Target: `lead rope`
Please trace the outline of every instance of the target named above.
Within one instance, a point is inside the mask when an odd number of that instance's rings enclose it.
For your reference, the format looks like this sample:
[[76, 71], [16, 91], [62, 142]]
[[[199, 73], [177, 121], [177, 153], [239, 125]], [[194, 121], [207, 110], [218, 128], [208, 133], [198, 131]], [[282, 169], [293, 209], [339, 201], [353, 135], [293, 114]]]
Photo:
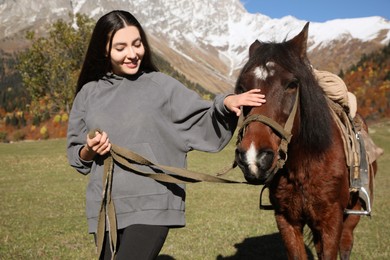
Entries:
[[[247, 182], [240, 182], [221, 178], [203, 173], [192, 171], [182, 168], [178, 168], [170, 166], [159, 165], [152, 162], [138, 154], [112, 143], [110, 152], [104, 161], [103, 188], [102, 197], [102, 201], [99, 213], [97, 232], [97, 253], [100, 258], [102, 251], [107, 228], [108, 228], [110, 248], [112, 255], [112, 260], [115, 258], [117, 247], [117, 225], [114, 202], [111, 197], [112, 189], [113, 171], [114, 161], [126, 167], [135, 173], [147, 177], [163, 182], [172, 183], [185, 183], [185, 184], [205, 181], [206, 182], [220, 183], [243, 184]], [[164, 173], [146, 172], [142, 171], [133, 165], [135, 164], [142, 165], [158, 168]], [[101, 129], [96, 129], [89, 132], [89, 138], [93, 138], [97, 132], [101, 133]], [[228, 168], [223, 170], [223, 172], [229, 171], [235, 167], [234, 165]]]
[[99, 258], [101, 254], [103, 249], [104, 240], [106, 232], [106, 221], [107, 223], [110, 240], [111, 260], [115, 259], [117, 242], [117, 226], [114, 203], [111, 198], [112, 185], [113, 163], [113, 158], [109, 155], [104, 161], [103, 189], [101, 208], [100, 207], [99, 215], [97, 231], [97, 251]]

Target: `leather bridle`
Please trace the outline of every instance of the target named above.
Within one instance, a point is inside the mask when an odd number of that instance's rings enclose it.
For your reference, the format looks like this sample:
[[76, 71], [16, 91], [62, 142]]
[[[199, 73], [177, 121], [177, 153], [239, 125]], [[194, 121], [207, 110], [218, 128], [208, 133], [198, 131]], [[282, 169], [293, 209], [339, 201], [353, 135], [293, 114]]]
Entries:
[[275, 165], [266, 172], [269, 173], [264, 185], [268, 186], [277, 172], [282, 169], [287, 159], [288, 151], [288, 144], [290, 143], [292, 136], [292, 130], [299, 103], [299, 89], [298, 89], [293, 107], [287, 120], [284, 126], [282, 126], [274, 120], [270, 118], [260, 114], [254, 114], [249, 116], [244, 120], [243, 124], [239, 130], [238, 134], [237, 145], [241, 143], [247, 127], [253, 122], [259, 122], [264, 124], [271, 128], [275, 132], [281, 137], [281, 141], [278, 148], [277, 154], [279, 155]]

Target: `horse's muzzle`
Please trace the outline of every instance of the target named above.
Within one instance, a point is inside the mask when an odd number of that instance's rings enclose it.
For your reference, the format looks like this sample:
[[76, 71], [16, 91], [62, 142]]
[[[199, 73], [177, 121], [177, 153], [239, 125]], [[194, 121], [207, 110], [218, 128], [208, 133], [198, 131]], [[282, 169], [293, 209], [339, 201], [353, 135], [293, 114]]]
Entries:
[[238, 147], [235, 152], [235, 159], [237, 164], [243, 172], [245, 178], [249, 183], [259, 185], [264, 184], [269, 176], [269, 172], [272, 167], [275, 155], [273, 151], [269, 149], [265, 149], [260, 151], [250, 148], [250, 149], [246, 151]]

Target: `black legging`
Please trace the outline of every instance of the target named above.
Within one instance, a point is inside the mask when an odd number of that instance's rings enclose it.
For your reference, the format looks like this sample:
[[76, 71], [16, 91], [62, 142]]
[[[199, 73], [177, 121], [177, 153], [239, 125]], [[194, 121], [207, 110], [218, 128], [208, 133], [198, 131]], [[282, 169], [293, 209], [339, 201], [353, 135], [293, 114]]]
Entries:
[[[123, 229], [118, 230], [118, 240], [117, 249], [116, 260], [129, 260], [133, 259], [138, 260], [151, 260], [155, 259], [158, 255], [165, 241], [168, 234], [169, 228], [165, 226], [145, 225], [138, 224], [136, 225], [132, 225]], [[104, 260], [111, 260], [111, 253], [110, 249], [108, 235], [108, 231], [105, 237], [104, 246], [102, 250], [102, 253], [99, 259]]]

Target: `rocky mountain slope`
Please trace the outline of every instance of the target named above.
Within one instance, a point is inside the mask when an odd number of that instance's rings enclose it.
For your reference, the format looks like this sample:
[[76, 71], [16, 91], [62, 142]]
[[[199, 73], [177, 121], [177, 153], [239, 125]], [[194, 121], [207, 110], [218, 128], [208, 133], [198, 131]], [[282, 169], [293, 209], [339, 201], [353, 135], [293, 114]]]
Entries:
[[[115, 9], [123, 9], [128, 10], [136, 16], [147, 31], [154, 50], [169, 61], [178, 70], [184, 74], [191, 80], [204, 86], [213, 92], [222, 92], [231, 91], [238, 72], [246, 61], [249, 45], [256, 39], [263, 41], [281, 41], [293, 36], [301, 30], [306, 21], [302, 21], [290, 16], [279, 19], [273, 19], [261, 14], [251, 14], [247, 12], [239, 0], [203, 0], [193, 1], [171, 0], [97, 0], [93, 1], [81, 0], [59, 0], [53, 1], [31, 0], [16, 0], [12, 1], [0, 0], [0, 49], [7, 51], [12, 51], [26, 47], [23, 37], [26, 30], [33, 30], [44, 34], [46, 25], [58, 19], [71, 20], [69, 14], [84, 13], [96, 19], [106, 12]], [[311, 23], [309, 31], [309, 56], [314, 66], [322, 69], [326, 69], [336, 73], [358, 61], [362, 54], [369, 53], [382, 47], [390, 41], [390, 21], [380, 17], [365, 17], [367, 18], [334, 20], [323, 23]]]

